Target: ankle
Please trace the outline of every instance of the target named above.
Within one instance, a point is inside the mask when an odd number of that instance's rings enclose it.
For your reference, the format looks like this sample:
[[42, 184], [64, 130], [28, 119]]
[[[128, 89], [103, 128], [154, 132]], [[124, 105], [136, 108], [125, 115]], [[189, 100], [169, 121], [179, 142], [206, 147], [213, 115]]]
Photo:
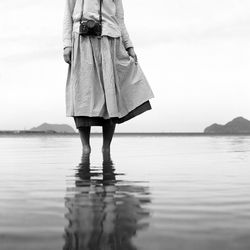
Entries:
[[90, 153], [91, 152], [91, 148], [89, 144], [86, 144], [82, 146], [82, 149], [83, 153]]

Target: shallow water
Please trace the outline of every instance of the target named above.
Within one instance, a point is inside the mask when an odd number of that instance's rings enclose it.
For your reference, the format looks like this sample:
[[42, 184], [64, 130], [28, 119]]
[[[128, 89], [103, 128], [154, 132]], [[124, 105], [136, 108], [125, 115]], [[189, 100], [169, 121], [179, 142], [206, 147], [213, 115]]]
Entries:
[[92, 151], [90, 158], [81, 156], [81, 147], [79, 138], [75, 136], [55, 136], [0, 136], [0, 250], [6, 250], [81, 249], [96, 250], [100, 249], [135, 250], [171, 250], [250, 249], [250, 136], [114, 136], [111, 157], [101, 155], [101, 136], [91, 137]]

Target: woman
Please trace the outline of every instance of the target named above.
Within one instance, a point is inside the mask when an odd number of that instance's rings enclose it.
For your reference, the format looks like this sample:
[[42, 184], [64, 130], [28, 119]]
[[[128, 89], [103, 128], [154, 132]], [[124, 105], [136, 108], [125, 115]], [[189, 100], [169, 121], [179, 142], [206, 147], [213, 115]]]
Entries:
[[[65, 62], [69, 64], [67, 81], [66, 86], [66, 116], [74, 118], [75, 124], [79, 132], [83, 148], [83, 152], [90, 153], [91, 149], [89, 141], [91, 126], [102, 126], [103, 136], [103, 141], [102, 152], [109, 151], [112, 138], [115, 130], [116, 124], [122, 123], [148, 110], [152, 109], [149, 99], [155, 97], [147, 80], [138, 63], [136, 54], [125, 25], [124, 20], [124, 13], [122, 0], [66, 0], [63, 25], [63, 36], [64, 58]], [[80, 23], [85, 21], [85, 28], [87, 20], [92, 20], [89, 30], [94, 30], [92, 27], [93, 22], [101, 24], [101, 34], [97, 35], [83, 33], [83, 29]]]

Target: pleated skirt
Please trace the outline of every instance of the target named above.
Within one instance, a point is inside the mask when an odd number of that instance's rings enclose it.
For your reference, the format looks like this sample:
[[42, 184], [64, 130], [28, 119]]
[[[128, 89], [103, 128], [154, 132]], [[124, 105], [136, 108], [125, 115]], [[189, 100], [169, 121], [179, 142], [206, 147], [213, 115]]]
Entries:
[[87, 126], [101, 126], [108, 123], [122, 123], [131, 119], [143, 113], [148, 110], [152, 109], [149, 99], [154, 98], [153, 92], [139, 64], [136, 64], [133, 58], [129, 56], [122, 42], [122, 37], [115, 38], [107, 36], [103, 36], [100, 38], [93, 36], [82, 36], [77, 33], [73, 33], [73, 42], [71, 60], [69, 65], [66, 86], [66, 116], [74, 118], [76, 128]]

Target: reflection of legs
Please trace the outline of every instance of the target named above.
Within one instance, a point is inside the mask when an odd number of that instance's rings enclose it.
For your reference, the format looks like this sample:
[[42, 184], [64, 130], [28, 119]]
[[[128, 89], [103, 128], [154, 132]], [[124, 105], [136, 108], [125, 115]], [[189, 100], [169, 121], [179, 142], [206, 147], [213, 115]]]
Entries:
[[110, 163], [112, 161], [110, 151], [104, 151], [102, 152], [103, 158], [103, 163], [108, 163], [106, 162]]
[[104, 123], [102, 127], [103, 129], [103, 141], [102, 152], [109, 152], [110, 150], [110, 146], [114, 133], [116, 125], [117, 124], [110, 122], [106, 122], [108, 123]]
[[79, 130], [80, 138], [82, 143], [83, 153], [89, 153], [91, 152], [90, 141], [90, 133], [91, 127], [89, 126], [85, 126], [87, 127], [80, 127]]

